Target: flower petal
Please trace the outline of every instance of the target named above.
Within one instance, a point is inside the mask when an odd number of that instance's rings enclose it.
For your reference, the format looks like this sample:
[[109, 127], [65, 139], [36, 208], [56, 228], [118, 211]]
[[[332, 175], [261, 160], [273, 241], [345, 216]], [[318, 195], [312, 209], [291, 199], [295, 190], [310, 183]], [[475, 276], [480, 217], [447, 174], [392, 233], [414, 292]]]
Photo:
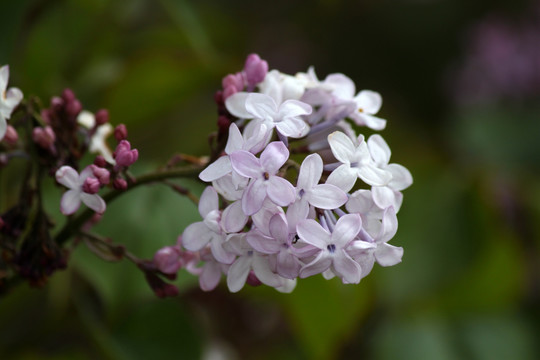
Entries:
[[397, 247], [390, 245], [386, 243], [383, 243], [378, 245], [377, 249], [374, 254], [376, 261], [382, 266], [392, 266], [397, 264], [401, 261], [403, 254], [403, 247]]
[[209, 165], [199, 174], [199, 178], [203, 181], [207, 182], [211, 182], [216, 180], [226, 175], [232, 171], [231, 162], [229, 156], [222, 156], [215, 161]]
[[248, 216], [243, 213], [241, 201], [236, 201], [231, 204], [224, 209], [221, 218], [221, 224], [223, 228], [227, 233], [238, 232], [242, 230], [246, 224], [248, 220]]
[[182, 235], [182, 244], [185, 249], [192, 251], [197, 251], [203, 248], [212, 238], [213, 234], [203, 222], [196, 222], [189, 225], [184, 231]]
[[326, 246], [331, 242], [331, 236], [329, 232], [324, 229], [321, 225], [314, 220], [308, 219], [299, 223], [296, 228], [298, 235], [303, 242], [310, 244], [320, 249], [326, 249]]
[[233, 115], [241, 119], [247, 119], [252, 118], [251, 114], [246, 110], [246, 102], [247, 96], [251, 93], [243, 92], [238, 92], [228, 97], [225, 101], [225, 105], [228, 111]]
[[380, 109], [382, 105], [382, 99], [381, 95], [377, 92], [369, 90], [361, 90], [355, 98], [355, 100], [357, 103], [358, 107], [362, 109], [365, 113], [370, 114], [376, 114]]
[[349, 213], [356, 213], [365, 214], [369, 212], [374, 205], [374, 200], [373, 202], [372, 194], [370, 190], [361, 189], [354, 192], [350, 197], [346, 205], [346, 208]]
[[62, 214], [66, 215], [70, 215], [76, 212], [80, 206], [80, 191], [76, 190], [67, 190], [63, 195], [61, 199], [60, 207]]
[[309, 195], [309, 203], [314, 206], [318, 208], [325, 209], [334, 209], [338, 208], [347, 202], [348, 198], [344, 191], [334, 185], [328, 184], [322, 184], [315, 186]]
[[332, 264], [332, 259], [327, 253], [323, 251], [318, 254], [313, 261], [303, 266], [300, 271], [299, 278], [305, 278], [317, 274], [321, 273], [329, 269]]
[[356, 152], [356, 147], [350, 138], [342, 132], [338, 131], [331, 133], [328, 137], [328, 142], [330, 145], [333, 154], [335, 158], [339, 161], [343, 163], [349, 164], [354, 157]]
[[247, 96], [245, 104], [247, 112], [251, 114], [253, 118], [265, 120], [274, 121], [276, 117], [278, 112], [278, 108], [276, 103], [272, 97], [268, 95], [257, 93], [249, 93], [249, 95]]
[[360, 216], [357, 214], [348, 214], [339, 218], [336, 224], [333, 232], [331, 238], [331, 242], [339, 247], [343, 248], [355, 238], [361, 228], [362, 222]]
[[305, 158], [301, 165], [298, 177], [297, 184], [297, 189], [302, 189], [307, 190], [311, 189], [316, 185], [317, 185], [321, 177], [323, 170], [323, 163], [322, 159], [320, 155], [316, 154], [311, 154]]
[[387, 185], [394, 190], [400, 191], [405, 189], [409, 187], [413, 183], [413, 179], [411, 174], [408, 169], [403, 166], [399, 164], [391, 164], [386, 168], [392, 175], [392, 180]]
[[300, 138], [306, 135], [309, 131], [309, 127], [304, 120], [296, 118], [289, 118], [276, 123], [276, 128], [278, 132], [287, 137], [296, 138]]
[[281, 119], [292, 117], [294, 117], [311, 114], [313, 108], [308, 104], [301, 101], [295, 100], [285, 100], [279, 107], [278, 113], [278, 117]]
[[362, 271], [361, 266], [348, 255], [345, 251], [340, 249], [337, 254], [334, 255], [333, 266], [335, 271], [342, 279], [344, 283], [355, 284], [359, 283], [361, 279]]
[[96, 194], [92, 194], [84, 193], [84, 192], [80, 194], [80, 197], [83, 203], [91, 209], [100, 214], [104, 213], [106, 209], [106, 205], [105, 201], [98, 195]]
[[7, 122], [5, 118], [0, 114], [0, 141], [3, 139], [7, 130]]
[[259, 256], [254, 256], [252, 264], [253, 269], [255, 274], [260, 281], [265, 284], [272, 287], [279, 287], [283, 285], [283, 279], [277, 274], [272, 272], [269, 265], [267, 257]]
[[261, 208], [266, 197], [266, 187], [264, 181], [260, 179], [252, 180], [244, 192], [242, 199], [242, 209], [246, 215], [250, 216], [258, 212]]
[[207, 217], [207, 215], [214, 211], [219, 209], [219, 200], [218, 195], [215, 189], [211, 186], [207, 186], [201, 195], [199, 202], [198, 207], [199, 212], [203, 219]]
[[9, 79], [9, 65], [5, 65], [0, 68], [0, 94], [1, 96], [4, 92], [6, 90]]
[[342, 164], [329, 175], [327, 179], [326, 184], [334, 185], [346, 192], [350, 191], [354, 186], [358, 177], [357, 171], [352, 169], [348, 164]]
[[269, 231], [272, 237], [279, 243], [288, 242], [289, 236], [289, 230], [288, 225], [285, 219], [285, 214], [278, 213], [271, 218], [269, 224]]
[[382, 209], [385, 209], [391, 206], [397, 207], [396, 206], [397, 199], [393, 190], [387, 186], [383, 186], [379, 187], [372, 187], [373, 199], [376, 205]]
[[292, 203], [293, 203], [296, 197], [296, 192], [292, 184], [285, 179], [277, 176], [271, 176], [267, 182], [266, 180], [266, 189], [268, 196], [276, 205], [283, 206], [287, 206]]
[[270, 237], [264, 235], [259, 231], [250, 231], [247, 235], [246, 239], [249, 244], [256, 250], [262, 253], [267, 254], [274, 254], [280, 251], [280, 244]]
[[382, 167], [388, 165], [391, 155], [391, 151], [389, 147], [383, 138], [379, 134], [371, 135], [367, 141], [367, 145], [372, 158], [376, 165]]
[[391, 173], [385, 170], [379, 168], [372, 165], [363, 165], [357, 169], [357, 174], [363, 181], [369, 185], [374, 186], [385, 186], [391, 181], [392, 177]]
[[63, 166], [57, 170], [55, 175], [57, 182], [71, 189], [79, 189], [79, 175], [76, 170], [69, 166]]
[[218, 284], [220, 280], [221, 276], [221, 271], [219, 263], [212, 261], [208, 261], [203, 265], [203, 270], [199, 277], [199, 285], [203, 291], [210, 291], [214, 289]]
[[252, 257], [244, 256], [240, 256], [231, 266], [228, 271], [227, 278], [227, 284], [230, 291], [234, 293], [240, 291], [243, 287], [249, 274], [250, 268], [251, 270]]
[[393, 238], [397, 231], [398, 227], [398, 222], [397, 218], [396, 213], [393, 207], [390, 207], [385, 210], [382, 221], [382, 225], [378, 235], [377, 234], [376, 241], [377, 243], [386, 242]]
[[234, 170], [239, 174], [246, 177], [253, 178], [257, 179], [262, 177], [264, 172], [263, 168], [261, 167], [260, 162], [253, 154], [247, 151], [242, 150], [236, 151], [230, 154], [231, 165]]
[[225, 250], [223, 246], [224, 243], [222, 238], [217, 234], [212, 236], [212, 240], [210, 242], [210, 246], [212, 254], [218, 262], [225, 264], [229, 264], [233, 262], [236, 256], [232, 253]]
[[290, 279], [294, 279], [298, 277], [301, 266], [300, 262], [294, 255], [284, 249], [283, 251], [280, 251], [277, 257], [277, 270], [278, 274], [285, 278]]
[[285, 145], [280, 141], [276, 141], [267, 145], [266, 149], [261, 153], [260, 159], [260, 163], [263, 169], [271, 175], [276, 174], [278, 170], [282, 167], [289, 157], [289, 151]]

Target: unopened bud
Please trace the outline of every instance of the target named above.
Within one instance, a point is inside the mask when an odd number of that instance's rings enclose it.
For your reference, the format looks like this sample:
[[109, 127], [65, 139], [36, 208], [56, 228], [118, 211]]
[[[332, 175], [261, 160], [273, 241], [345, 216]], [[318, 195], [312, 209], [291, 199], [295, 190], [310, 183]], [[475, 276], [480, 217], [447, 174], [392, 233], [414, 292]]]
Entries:
[[165, 274], [174, 274], [178, 271], [181, 266], [181, 264], [179, 260], [181, 252], [178, 247], [171, 246], [167, 246], [158, 250], [154, 256], [153, 262], [160, 271]]
[[53, 145], [56, 139], [55, 134], [53, 130], [50, 126], [46, 126], [45, 128], [37, 127], [33, 129], [32, 135], [32, 139], [41, 147], [45, 149], [50, 149]]
[[79, 100], [75, 99], [73, 101], [67, 102], [66, 107], [66, 112], [69, 116], [76, 117], [82, 110], [82, 105]]
[[138, 158], [138, 150], [136, 149], [131, 150], [131, 146], [128, 140], [122, 140], [118, 145], [114, 153], [114, 156], [116, 161], [116, 165], [119, 166], [127, 167], [133, 164]]
[[118, 178], [113, 181], [113, 185], [114, 189], [118, 190], [123, 191], [127, 189], [128, 185], [126, 180], [122, 178]]
[[222, 81], [222, 86], [224, 89], [230, 86], [234, 87], [238, 91], [239, 91], [243, 90], [244, 86], [244, 79], [242, 74], [241, 73], [237, 73], [235, 74], [230, 74], [224, 77]]
[[220, 90], [218, 90], [214, 95], [214, 100], [218, 106], [220, 106], [224, 105], [223, 92]]
[[101, 185], [99, 180], [95, 178], [89, 177], [83, 182], [82, 188], [83, 192], [90, 194], [96, 194], [99, 190]]
[[262, 284], [262, 283], [257, 277], [253, 271], [250, 271], [250, 272], [247, 278], [246, 283], [252, 286], [258, 286]]
[[91, 168], [94, 176], [98, 179], [101, 185], [107, 185], [110, 181], [110, 172], [106, 169], [99, 167], [95, 165], [90, 165]]
[[115, 128], [114, 132], [114, 136], [116, 140], [120, 142], [121, 141], [127, 139], [128, 134], [126, 126], [124, 124], [120, 124]]
[[94, 161], [94, 165], [95, 165], [101, 168], [105, 167], [107, 165], [107, 161], [105, 159], [102, 155], [97, 155]]
[[253, 86], [263, 81], [265, 78], [268, 71], [268, 63], [260, 58], [257, 54], [250, 54], [247, 58], [245, 63], [244, 70], [246, 81], [248, 85]]
[[8, 125], [6, 129], [6, 131], [3, 140], [6, 144], [11, 145], [16, 145], [16, 144], [18, 140], [18, 136], [17, 132], [13, 126], [9, 125]]
[[104, 124], [108, 122], [109, 120], [109, 114], [108, 110], [104, 109], [100, 109], [102, 110], [98, 110], [95, 115], [96, 126], [99, 126]]
[[51, 109], [56, 113], [60, 112], [63, 107], [65, 102], [64, 101], [62, 98], [58, 97], [53, 97], [51, 100]]
[[67, 103], [74, 101], [76, 98], [74, 93], [71, 89], [67, 88], [63, 91], [62, 95], [62, 99]]
[[237, 88], [233, 86], [227, 86], [223, 91], [223, 99], [225, 100], [231, 96], [232, 95], [238, 92]]

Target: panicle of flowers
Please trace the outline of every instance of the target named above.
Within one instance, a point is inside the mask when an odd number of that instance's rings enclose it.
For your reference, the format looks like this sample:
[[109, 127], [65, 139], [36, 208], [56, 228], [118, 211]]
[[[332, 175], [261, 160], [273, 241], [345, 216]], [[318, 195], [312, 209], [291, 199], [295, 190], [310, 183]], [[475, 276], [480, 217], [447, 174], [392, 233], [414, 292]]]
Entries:
[[381, 135], [375, 134], [366, 139], [358, 130], [366, 128], [377, 131], [385, 129], [386, 120], [377, 116], [382, 104], [382, 97], [372, 90], [357, 91], [354, 82], [344, 74], [331, 74], [320, 81], [312, 67], [305, 73], [290, 75], [268, 69], [268, 64], [257, 55], [250, 54], [242, 71], [225, 76], [222, 83], [223, 89], [216, 94], [218, 109], [218, 135], [210, 162], [198, 177], [209, 184], [202, 194], [198, 206], [202, 220], [189, 225], [183, 232], [178, 243], [157, 251], [153, 264], [164, 274], [174, 274], [182, 267], [199, 277], [200, 287], [206, 291], [214, 289], [224, 274], [229, 291], [238, 292], [247, 283], [257, 285], [262, 283], [283, 292], [292, 292], [298, 279], [321, 274], [327, 279], [337, 276], [346, 284], [356, 284], [369, 273], [376, 262], [382, 266], [393, 266], [401, 261], [404, 249], [388, 244], [398, 228], [397, 215], [403, 200], [402, 191], [412, 184], [412, 176], [404, 166], [390, 162], [391, 149]]

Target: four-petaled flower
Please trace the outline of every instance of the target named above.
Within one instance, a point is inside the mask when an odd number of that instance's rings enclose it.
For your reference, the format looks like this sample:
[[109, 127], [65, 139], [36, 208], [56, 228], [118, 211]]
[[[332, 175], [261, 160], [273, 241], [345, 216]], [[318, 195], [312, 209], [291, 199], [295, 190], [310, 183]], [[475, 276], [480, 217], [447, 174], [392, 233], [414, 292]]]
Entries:
[[69, 166], [63, 166], [56, 171], [56, 181], [70, 189], [62, 195], [60, 207], [61, 211], [64, 215], [70, 215], [76, 212], [80, 206], [81, 201], [91, 209], [100, 214], [104, 213], [106, 209], [106, 203], [100, 196], [95, 193], [95, 187], [90, 180], [93, 179], [97, 181], [97, 179], [90, 177], [94, 175], [90, 167], [86, 167], [79, 175], [76, 170]]
[[9, 78], [9, 66], [6, 65], [0, 68], [0, 141], [3, 139], [7, 130], [7, 119], [10, 118], [13, 111], [21, 101], [23, 97], [23, 93], [17, 88], [11, 88], [7, 90], [7, 86]]

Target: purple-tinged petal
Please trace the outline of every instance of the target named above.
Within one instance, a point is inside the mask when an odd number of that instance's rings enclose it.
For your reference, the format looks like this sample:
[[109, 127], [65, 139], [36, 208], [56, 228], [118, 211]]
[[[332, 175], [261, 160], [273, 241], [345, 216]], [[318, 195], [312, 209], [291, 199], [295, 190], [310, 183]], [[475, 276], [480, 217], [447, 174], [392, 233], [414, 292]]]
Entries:
[[359, 283], [361, 279], [362, 271], [361, 266], [355, 261], [344, 251], [340, 249], [334, 256], [333, 266], [335, 271], [342, 279], [344, 283], [355, 284]]
[[351, 168], [346, 164], [342, 164], [329, 175], [327, 179], [326, 184], [330, 184], [336, 186], [345, 192], [350, 191], [354, 186], [358, 177], [357, 171]]
[[377, 249], [374, 254], [376, 261], [382, 266], [392, 266], [397, 264], [401, 261], [403, 254], [403, 247], [397, 247], [390, 245], [386, 243], [383, 243], [378, 245]]
[[81, 192], [77, 190], [67, 190], [63, 195], [61, 199], [60, 207], [62, 214], [66, 215], [70, 215], [76, 212], [80, 206], [81, 201], [80, 196]]
[[307, 190], [312, 188], [317, 185], [321, 177], [323, 170], [323, 163], [322, 159], [319, 155], [315, 153], [310, 155], [305, 158], [301, 165], [298, 177], [297, 185], [297, 189], [302, 189]]
[[289, 229], [287, 223], [285, 219], [285, 215], [281, 214], [276, 214], [270, 219], [269, 226], [269, 231], [272, 237], [279, 243], [288, 242], [289, 236]]
[[236, 256], [232, 253], [225, 250], [223, 246], [223, 239], [219, 238], [220, 237], [215, 234], [210, 242], [210, 247], [213, 255], [218, 262], [225, 264], [231, 264], [234, 260]]
[[332, 133], [328, 137], [328, 142], [330, 145], [333, 154], [336, 159], [341, 162], [345, 164], [349, 164], [354, 157], [356, 152], [356, 147], [351, 139], [346, 135], [342, 132], [337, 131]]
[[398, 227], [398, 222], [395, 210], [393, 207], [390, 207], [385, 210], [382, 221], [382, 225], [379, 233], [376, 238], [376, 243], [386, 242], [393, 238], [397, 231]]
[[278, 108], [276, 103], [272, 97], [268, 95], [257, 93], [250, 93], [247, 97], [245, 105], [247, 112], [251, 114], [254, 118], [258, 119], [267, 120], [273, 121], [277, 114]]
[[200, 288], [204, 291], [210, 291], [216, 288], [219, 282], [221, 277], [221, 273], [220, 264], [214, 261], [208, 261], [203, 265], [203, 270], [199, 277], [199, 282]]
[[355, 118], [351, 117], [358, 125], [365, 126], [377, 131], [384, 130], [386, 126], [386, 120], [372, 115], [362, 113], [358, 113], [356, 117]]
[[413, 179], [411, 174], [408, 169], [399, 164], [391, 164], [386, 168], [392, 175], [392, 180], [387, 185], [394, 190], [400, 191], [405, 189], [409, 187], [413, 183]]
[[318, 208], [325, 209], [334, 209], [338, 208], [347, 202], [348, 198], [345, 192], [340, 189], [336, 186], [329, 184], [320, 184], [313, 188], [309, 195], [309, 203], [314, 206]]
[[277, 274], [272, 272], [270, 268], [268, 260], [266, 257], [258, 256], [254, 256], [252, 264], [253, 269], [255, 274], [260, 281], [265, 284], [272, 287], [278, 287], [283, 285], [283, 279]]
[[249, 273], [251, 268], [252, 257], [240, 256], [231, 266], [228, 271], [227, 278], [227, 284], [230, 291], [234, 293], [240, 291], [244, 286]]
[[225, 153], [230, 155], [230, 154], [234, 152], [234, 151], [243, 150], [243, 146], [244, 140], [240, 131], [238, 127], [235, 123], [232, 123], [229, 128], [228, 138], [227, 143], [225, 149]]
[[359, 232], [361, 228], [362, 222], [360, 216], [357, 214], [348, 214], [339, 218], [335, 226], [334, 230], [332, 234], [331, 241], [337, 246], [343, 248], [354, 239]]
[[238, 232], [242, 230], [246, 224], [248, 220], [248, 216], [243, 213], [241, 201], [237, 201], [226, 207], [223, 211], [221, 218], [221, 224], [223, 228], [227, 233]]
[[209, 165], [199, 174], [199, 178], [203, 181], [207, 182], [211, 182], [216, 180], [226, 175], [232, 171], [231, 162], [229, 156], [222, 156], [215, 161]]
[[253, 178], [257, 179], [262, 177], [264, 172], [260, 164], [260, 161], [251, 153], [247, 151], [241, 150], [230, 154], [230, 158], [232, 167], [237, 173], [241, 175], [249, 178]]
[[295, 117], [304, 115], [308, 115], [312, 113], [312, 109], [311, 105], [301, 101], [295, 100], [285, 100], [279, 107], [279, 113], [278, 117], [282, 119], [285, 118]]
[[331, 235], [318, 223], [314, 220], [308, 219], [299, 223], [296, 228], [298, 235], [303, 242], [307, 243], [316, 247], [320, 249], [326, 249], [327, 245], [331, 240]]
[[248, 151], [254, 154], [256, 154], [262, 151], [270, 141], [272, 134], [272, 129], [268, 127], [261, 121], [255, 120], [249, 122], [244, 129], [244, 150]]
[[264, 200], [266, 197], [266, 188], [264, 180], [258, 179], [256, 180], [252, 180], [244, 192], [242, 199], [242, 209], [246, 215], [250, 216], [258, 212], [262, 208]]
[[373, 200], [378, 207], [382, 209], [385, 209], [391, 206], [395, 206], [396, 200], [395, 192], [387, 186], [383, 186], [381, 187], [372, 187]]
[[266, 190], [269, 198], [276, 204], [280, 206], [287, 206], [292, 203], [293, 203], [296, 197], [296, 192], [293, 186], [286, 179], [276, 176], [272, 176], [266, 183]]
[[232, 175], [227, 175], [212, 182], [212, 185], [216, 191], [228, 201], [234, 201], [242, 199], [243, 189], [244, 188], [240, 189], [236, 188], [235, 184], [234, 184]]
[[301, 268], [299, 276], [301, 278], [305, 278], [317, 274], [321, 273], [329, 269], [332, 264], [332, 258], [327, 252], [321, 251], [323, 252], [319, 253], [315, 259]]
[[377, 166], [385, 167], [389, 162], [391, 154], [391, 151], [388, 145], [382, 137], [378, 134], [373, 134], [375, 135], [370, 136], [367, 141], [367, 145], [370, 153], [373, 160]]
[[238, 92], [228, 97], [225, 101], [225, 105], [228, 111], [233, 115], [239, 118], [244, 119], [248, 119], [253, 117], [246, 109], [246, 100], [249, 94], [250, 93], [244, 92]]
[[274, 254], [280, 251], [280, 244], [270, 237], [264, 235], [258, 231], [250, 231], [246, 237], [248, 243], [256, 250], [262, 253], [267, 254]]
[[55, 175], [57, 182], [71, 189], [79, 189], [79, 175], [76, 170], [69, 166], [63, 166], [57, 170]]
[[356, 213], [365, 214], [369, 212], [374, 205], [374, 200], [373, 202], [372, 194], [370, 190], [361, 189], [354, 192], [350, 197], [346, 205], [346, 208], [349, 213]]
[[296, 226], [299, 222], [308, 218], [309, 212], [309, 202], [305, 199], [298, 199], [288, 207], [286, 216], [289, 230], [289, 233], [293, 233], [296, 232]]
[[203, 222], [197, 222], [189, 225], [184, 231], [182, 237], [182, 244], [185, 249], [192, 251], [197, 251], [203, 248], [212, 238], [213, 234]]
[[99, 195], [95, 194], [81, 193], [80, 196], [81, 199], [84, 204], [99, 214], [103, 214], [105, 212], [106, 208], [106, 204], [105, 202]]
[[214, 188], [210, 186], [207, 186], [201, 195], [200, 200], [198, 206], [199, 212], [203, 219], [207, 217], [208, 214], [214, 211], [219, 209], [219, 200], [218, 195]]
[[294, 255], [287, 251], [280, 251], [277, 257], [277, 270], [278, 274], [285, 278], [290, 279], [294, 279], [298, 277], [301, 266], [298, 260]]
[[269, 224], [270, 220], [275, 214], [280, 213], [284, 213], [282, 207], [278, 206], [274, 203], [267, 197], [263, 202], [262, 208], [256, 213], [252, 216], [252, 220], [255, 227], [265, 235], [270, 236], [269, 228]]
[[260, 159], [260, 163], [263, 169], [271, 175], [276, 174], [278, 170], [282, 167], [289, 157], [289, 151], [285, 145], [280, 141], [276, 141], [267, 145], [266, 149], [261, 153]]

